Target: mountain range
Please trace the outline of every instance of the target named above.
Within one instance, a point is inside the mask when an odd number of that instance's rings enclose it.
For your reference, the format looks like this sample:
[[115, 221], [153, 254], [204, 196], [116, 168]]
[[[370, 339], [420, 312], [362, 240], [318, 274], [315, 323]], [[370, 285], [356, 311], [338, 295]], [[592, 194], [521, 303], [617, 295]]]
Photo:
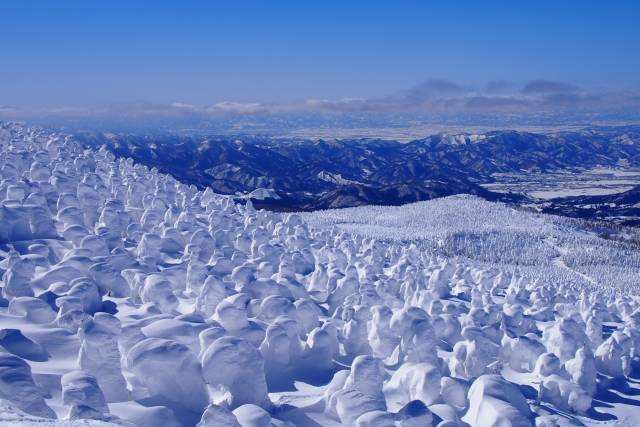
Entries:
[[[117, 156], [131, 158], [200, 188], [211, 187], [215, 192], [252, 198], [255, 205], [273, 210], [311, 210], [347, 207], [372, 204], [397, 205], [461, 193], [477, 195], [485, 199], [530, 205], [535, 202], [525, 195], [512, 192], [497, 193], [486, 189], [482, 185], [494, 182], [494, 174], [542, 172], [584, 169], [596, 167], [640, 167], [640, 126], [620, 126], [616, 127], [596, 127], [575, 131], [536, 133], [506, 130], [475, 134], [438, 134], [406, 143], [375, 139], [316, 140], [248, 135], [226, 136], [189, 136], [169, 134], [157, 135], [82, 131], [74, 133], [75, 138], [88, 147], [105, 146]], [[575, 209], [562, 206], [575, 204], [568, 200], [555, 206], [546, 206], [546, 211], [576, 216]], [[601, 196], [600, 204], [606, 204], [607, 196]]]

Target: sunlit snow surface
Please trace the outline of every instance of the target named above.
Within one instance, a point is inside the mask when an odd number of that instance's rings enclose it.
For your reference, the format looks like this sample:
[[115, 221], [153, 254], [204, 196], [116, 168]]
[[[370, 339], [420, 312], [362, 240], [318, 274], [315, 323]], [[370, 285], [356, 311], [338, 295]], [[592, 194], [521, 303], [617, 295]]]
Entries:
[[298, 215], [267, 213], [207, 191], [200, 192], [143, 166], [114, 157], [105, 150], [87, 152], [66, 137], [10, 124], [0, 124], [0, 267], [2, 291], [0, 323], [0, 425], [88, 426], [386, 426], [633, 425], [640, 416], [640, 337], [637, 286], [640, 269], [637, 233], [621, 228], [605, 239], [600, 231], [576, 221], [528, 213], [464, 195], [399, 207], [366, 207]]

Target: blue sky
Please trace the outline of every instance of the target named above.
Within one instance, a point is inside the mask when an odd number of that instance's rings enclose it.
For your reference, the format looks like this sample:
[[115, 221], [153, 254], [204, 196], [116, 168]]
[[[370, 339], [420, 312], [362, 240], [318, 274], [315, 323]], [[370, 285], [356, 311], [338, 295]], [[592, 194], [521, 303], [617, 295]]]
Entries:
[[560, 82], [590, 91], [632, 91], [640, 86], [640, 1], [617, 1], [353, 1], [54, 1], [4, 0], [0, 14], [0, 105], [22, 108], [84, 107], [89, 108], [135, 101], [208, 105], [228, 101], [243, 103], [289, 103], [307, 99], [380, 98], [393, 95], [431, 80], [446, 81], [474, 91], [505, 87], [520, 88], [537, 79]]

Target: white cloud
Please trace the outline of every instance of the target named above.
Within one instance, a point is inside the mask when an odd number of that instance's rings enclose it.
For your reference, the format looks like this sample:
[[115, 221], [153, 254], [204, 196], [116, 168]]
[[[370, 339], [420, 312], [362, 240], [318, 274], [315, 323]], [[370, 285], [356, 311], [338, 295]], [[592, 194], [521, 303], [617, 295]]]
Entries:
[[364, 98], [348, 97], [337, 99], [305, 99], [293, 102], [269, 103], [224, 101], [207, 106], [199, 106], [180, 101], [164, 104], [139, 102], [114, 105], [105, 108], [87, 109], [78, 108], [24, 109], [0, 105], [0, 119], [24, 119], [36, 117], [83, 118], [90, 117], [123, 118], [184, 117], [207, 118], [219, 115], [249, 115], [261, 113], [281, 114], [302, 112], [307, 113], [404, 113], [409, 112], [447, 114], [486, 113], [506, 113], [531, 114], [575, 111], [600, 113], [610, 111], [623, 111], [640, 112], [640, 96], [638, 92], [592, 92], [567, 83], [544, 80], [535, 80], [520, 87], [510, 83], [492, 82], [482, 88], [473, 88], [444, 80], [429, 80], [414, 87], [386, 97], [368, 99]]

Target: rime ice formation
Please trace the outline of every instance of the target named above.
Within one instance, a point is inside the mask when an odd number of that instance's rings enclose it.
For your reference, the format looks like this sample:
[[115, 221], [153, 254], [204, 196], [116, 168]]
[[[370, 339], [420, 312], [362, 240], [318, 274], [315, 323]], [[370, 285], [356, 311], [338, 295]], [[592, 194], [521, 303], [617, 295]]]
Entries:
[[374, 207], [302, 214], [279, 214], [254, 209], [252, 204], [191, 187], [128, 159], [117, 159], [105, 149], [85, 150], [70, 137], [10, 124], [0, 124], [0, 406], [11, 419], [55, 423], [86, 421], [86, 425], [191, 426], [303, 426], [307, 425], [384, 426], [520, 426], [625, 421], [633, 407], [640, 354], [640, 317], [637, 282], [640, 258], [632, 243], [603, 239], [574, 222], [519, 211], [465, 196], [394, 208]]
[[34, 381], [29, 363], [17, 356], [8, 354], [0, 354], [0, 398], [7, 400], [28, 414], [48, 418], [55, 418], [56, 414], [46, 403], [43, 395]]
[[126, 400], [128, 393], [125, 380], [121, 372], [120, 355], [117, 338], [120, 333], [120, 321], [113, 315], [103, 312], [97, 312], [83, 323], [78, 333], [81, 344], [78, 359], [78, 364], [80, 368], [94, 375], [97, 379], [108, 401]]
[[531, 425], [531, 415], [527, 402], [521, 392], [513, 385], [496, 375], [483, 375], [474, 381], [469, 391], [469, 409], [462, 419], [471, 425], [482, 427], [506, 425], [516, 427]]
[[71, 407], [69, 415], [70, 419], [86, 418], [91, 419], [108, 419], [109, 410], [104, 396], [95, 376], [83, 371], [71, 371], [62, 376], [61, 380], [63, 401], [67, 405]]

